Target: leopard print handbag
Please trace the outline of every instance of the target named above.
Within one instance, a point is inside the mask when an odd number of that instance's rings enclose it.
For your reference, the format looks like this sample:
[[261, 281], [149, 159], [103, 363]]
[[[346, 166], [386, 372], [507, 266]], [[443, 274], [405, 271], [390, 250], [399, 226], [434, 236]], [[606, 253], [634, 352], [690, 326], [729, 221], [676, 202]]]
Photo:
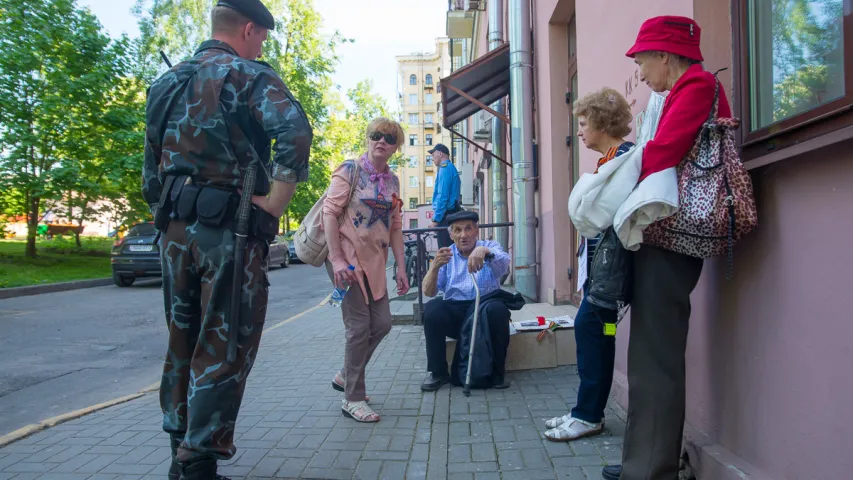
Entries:
[[701, 129], [691, 150], [676, 168], [678, 181], [679, 209], [675, 214], [652, 224], [643, 232], [644, 244], [655, 246], [679, 253], [703, 259], [728, 254], [727, 277], [731, 277], [733, 246], [757, 226], [758, 216], [751, 178], [742, 163], [736, 146], [734, 133], [741, 121], [735, 118], [718, 118], [720, 83], [717, 79], [713, 107], [708, 119]]

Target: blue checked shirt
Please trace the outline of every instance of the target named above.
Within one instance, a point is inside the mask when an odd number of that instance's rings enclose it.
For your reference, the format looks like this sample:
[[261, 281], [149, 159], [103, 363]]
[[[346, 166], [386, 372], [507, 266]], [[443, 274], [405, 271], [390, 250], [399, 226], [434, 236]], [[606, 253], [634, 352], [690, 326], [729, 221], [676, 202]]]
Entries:
[[[452, 255], [451, 260], [439, 270], [437, 284], [438, 291], [444, 292], [444, 300], [453, 300], [470, 301], [475, 299], [476, 294], [472, 280], [468, 271], [468, 259], [462, 256], [455, 245], [451, 246]], [[486, 246], [495, 257], [485, 261], [482, 270], [475, 274], [481, 295], [483, 296], [500, 289], [500, 278], [509, 271], [510, 257], [497, 242], [479, 240], [476, 247]]]

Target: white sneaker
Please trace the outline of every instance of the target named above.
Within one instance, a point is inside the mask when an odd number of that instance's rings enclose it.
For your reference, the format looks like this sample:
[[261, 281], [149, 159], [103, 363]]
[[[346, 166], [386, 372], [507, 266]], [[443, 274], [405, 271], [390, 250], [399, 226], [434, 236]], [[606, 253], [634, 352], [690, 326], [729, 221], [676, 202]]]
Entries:
[[586, 422], [576, 418], [572, 418], [569, 414], [569, 419], [563, 422], [557, 427], [545, 432], [545, 436], [548, 440], [558, 442], [565, 442], [601, 433], [603, 429], [603, 424]]

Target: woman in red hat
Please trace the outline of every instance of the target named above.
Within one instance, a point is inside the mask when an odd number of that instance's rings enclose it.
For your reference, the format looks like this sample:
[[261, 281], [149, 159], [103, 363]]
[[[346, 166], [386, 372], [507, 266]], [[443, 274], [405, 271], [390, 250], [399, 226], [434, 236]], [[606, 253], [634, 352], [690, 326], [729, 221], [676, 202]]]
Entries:
[[[644, 244], [635, 254], [631, 320], [628, 354], [629, 410], [623, 452], [623, 464], [604, 468], [603, 477], [608, 480], [672, 480], [677, 479], [685, 413], [685, 357], [690, 311], [690, 295], [697, 283], [703, 266], [703, 260]], [[640, 181], [652, 174], [677, 166], [688, 153], [713, 107], [717, 78], [701, 66], [700, 27], [693, 19], [674, 16], [649, 18], [642, 26], [635, 43], [626, 55], [633, 58], [640, 70], [640, 78], [655, 92], [669, 91], [654, 138], [645, 145]], [[731, 116], [731, 110], [723, 88], [719, 92], [719, 116]]]

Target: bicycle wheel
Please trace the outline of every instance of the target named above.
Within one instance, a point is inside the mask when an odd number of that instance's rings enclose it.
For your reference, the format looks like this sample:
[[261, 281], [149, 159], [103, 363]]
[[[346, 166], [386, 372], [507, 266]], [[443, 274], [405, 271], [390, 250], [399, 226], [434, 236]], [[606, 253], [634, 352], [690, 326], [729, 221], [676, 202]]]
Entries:
[[410, 286], [417, 286], [416, 277], [417, 277], [416, 272], [416, 265], [415, 256], [410, 256], [412, 257], [407, 258], [406, 265], [406, 274], [409, 280]]

